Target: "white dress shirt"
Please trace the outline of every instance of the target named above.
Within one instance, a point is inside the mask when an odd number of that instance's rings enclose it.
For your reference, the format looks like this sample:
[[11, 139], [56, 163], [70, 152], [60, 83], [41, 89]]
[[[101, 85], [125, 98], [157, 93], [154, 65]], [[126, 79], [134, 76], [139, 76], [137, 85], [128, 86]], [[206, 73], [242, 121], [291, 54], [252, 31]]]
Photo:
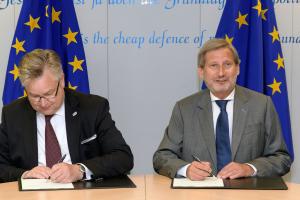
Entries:
[[[56, 135], [61, 151], [61, 155], [67, 154], [63, 162], [67, 163], [72, 164], [72, 163], [69, 151], [68, 144], [66, 129], [65, 114], [65, 106], [64, 101], [62, 105], [53, 116], [50, 121]], [[46, 166], [46, 162], [45, 141], [45, 118], [44, 114], [37, 112], [36, 111], [37, 129], [38, 153], [38, 165], [41, 166]], [[91, 179], [92, 172], [84, 165], [81, 163], [79, 163], [85, 167], [86, 175], [86, 179]]]
[[[59, 109], [53, 116], [50, 121], [56, 135], [61, 151], [61, 155], [67, 154], [64, 160], [65, 164], [66, 163], [72, 164], [69, 151], [67, 137], [66, 129], [65, 116], [65, 107], [64, 102], [61, 107]], [[38, 165], [42, 166], [46, 166], [46, 162], [45, 141], [45, 118], [44, 114], [37, 112], [36, 111], [37, 126], [37, 130], [38, 152]]]
[[235, 90], [234, 90], [224, 99], [220, 99], [212, 94], [210, 91], [210, 93], [212, 104], [213, 119], [214, 127], [214, 133], [216, 137], [216, 126], [218, 117], [221, 111], [219, 106], [217, 105], [216, 101], [219, 100], [228, 100], [226, 107], [226, 110], [228, 117], [229, 133], [230, 145], [232, 141], [232, 132], [233, 116], [233, 112], [234, 98]]

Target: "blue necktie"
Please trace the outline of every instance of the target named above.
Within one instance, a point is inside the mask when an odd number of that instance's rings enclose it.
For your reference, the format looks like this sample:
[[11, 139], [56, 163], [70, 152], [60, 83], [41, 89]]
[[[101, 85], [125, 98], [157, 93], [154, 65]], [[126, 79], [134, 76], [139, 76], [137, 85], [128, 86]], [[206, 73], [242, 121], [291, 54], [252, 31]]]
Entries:
[[217, 168], [219, 172], [225, 165], [227, 165], [230, 161], [231, 163], [231, 150], [229, 137], [229, 133], [228, 116], [226, 111], [226, 107], [228, 100], [217, 100], [216, 103], [220, 108], [221, 111], [218, 117], [216, 127], [216, 143], [217, 163]]

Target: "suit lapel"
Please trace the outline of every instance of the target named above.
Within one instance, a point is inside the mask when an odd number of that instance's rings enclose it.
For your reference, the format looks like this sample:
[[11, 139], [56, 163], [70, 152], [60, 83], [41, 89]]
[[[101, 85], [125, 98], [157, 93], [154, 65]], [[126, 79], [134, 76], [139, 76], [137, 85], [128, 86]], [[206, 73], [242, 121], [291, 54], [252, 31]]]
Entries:
[[198, 117], [196, 124], [197, 125], [198, 123], [199, 127], [196, 126], [196, 130], [201, 133], [205, 141], [205, 145], [206, 145], [212, 161], [213, 161], [213, 166], [217, 166], [215, 143], [215, 138], [214, 134], [213, 121], [212, 109], [211, 100], [209, 92], [209, 90], [205, 90], [200, 98], [196, 111], [196, 114]]
[[71, 95], [71, 93], [67, 90], [65, 90], [65, 110], [66, 126], [67, 138], [70, 155], [73, 164], [74, 163], [79, 162], [80, 158], [80, 115], [78, 107], [79, 107], [79, 102], [75, 96]]
[[234, 101], [233, 116], [232, 138], [232, 158], [234, 161], [236, 153], [240, 143], [244, 128], [245, 128], [247, 115], [248, 111], [247, 101], [248, 101], [247, 95], [238, 85], [236, 88]]
[[31, 106], [28, 100], [26, 98], [25, 102], [26, 106], [24, 108], [24, 112], [23, 116], [25, 116], [23, 119], [23, 129], [24, 133], [27, 133], [25, 137], [23, 139], [24, 144], [26, 144], [26, 148], [24, 148], [24, 149], [28, 164], [28, 166], [33, 167], [34, 167], [38, 165], [38, 153], [37, 134], [37, 127], [36, 116], [36, 112]]

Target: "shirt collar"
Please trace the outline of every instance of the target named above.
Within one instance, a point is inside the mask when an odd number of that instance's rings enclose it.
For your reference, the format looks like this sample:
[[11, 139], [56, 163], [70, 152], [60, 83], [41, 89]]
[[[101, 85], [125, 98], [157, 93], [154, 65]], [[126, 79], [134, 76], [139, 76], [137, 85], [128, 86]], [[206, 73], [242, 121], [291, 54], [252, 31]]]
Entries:
[[55, 114], [61, 116], [65, 116], [65, 103], [64, 100], [61, 106], [57, 111]]
[[[224, 99], [221, 99], [224, 100], [234, 100], [235, 91], [235, 87], [232, 92]], [[212, 102], [217, 100], [221, 100], [220, 98], [216, 97], [210, 90], [210, 94], [211, 100]]]

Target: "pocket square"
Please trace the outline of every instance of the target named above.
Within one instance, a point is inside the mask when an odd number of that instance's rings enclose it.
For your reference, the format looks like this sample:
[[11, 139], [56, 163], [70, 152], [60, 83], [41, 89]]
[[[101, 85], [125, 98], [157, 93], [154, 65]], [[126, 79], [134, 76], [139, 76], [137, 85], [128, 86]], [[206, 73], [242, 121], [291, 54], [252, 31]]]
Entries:
[[84, 144], [89, 142], [97, 138], [97, 134], [95, 134], [89, 138], [86, 139], [81, 141], [81, 144]]

